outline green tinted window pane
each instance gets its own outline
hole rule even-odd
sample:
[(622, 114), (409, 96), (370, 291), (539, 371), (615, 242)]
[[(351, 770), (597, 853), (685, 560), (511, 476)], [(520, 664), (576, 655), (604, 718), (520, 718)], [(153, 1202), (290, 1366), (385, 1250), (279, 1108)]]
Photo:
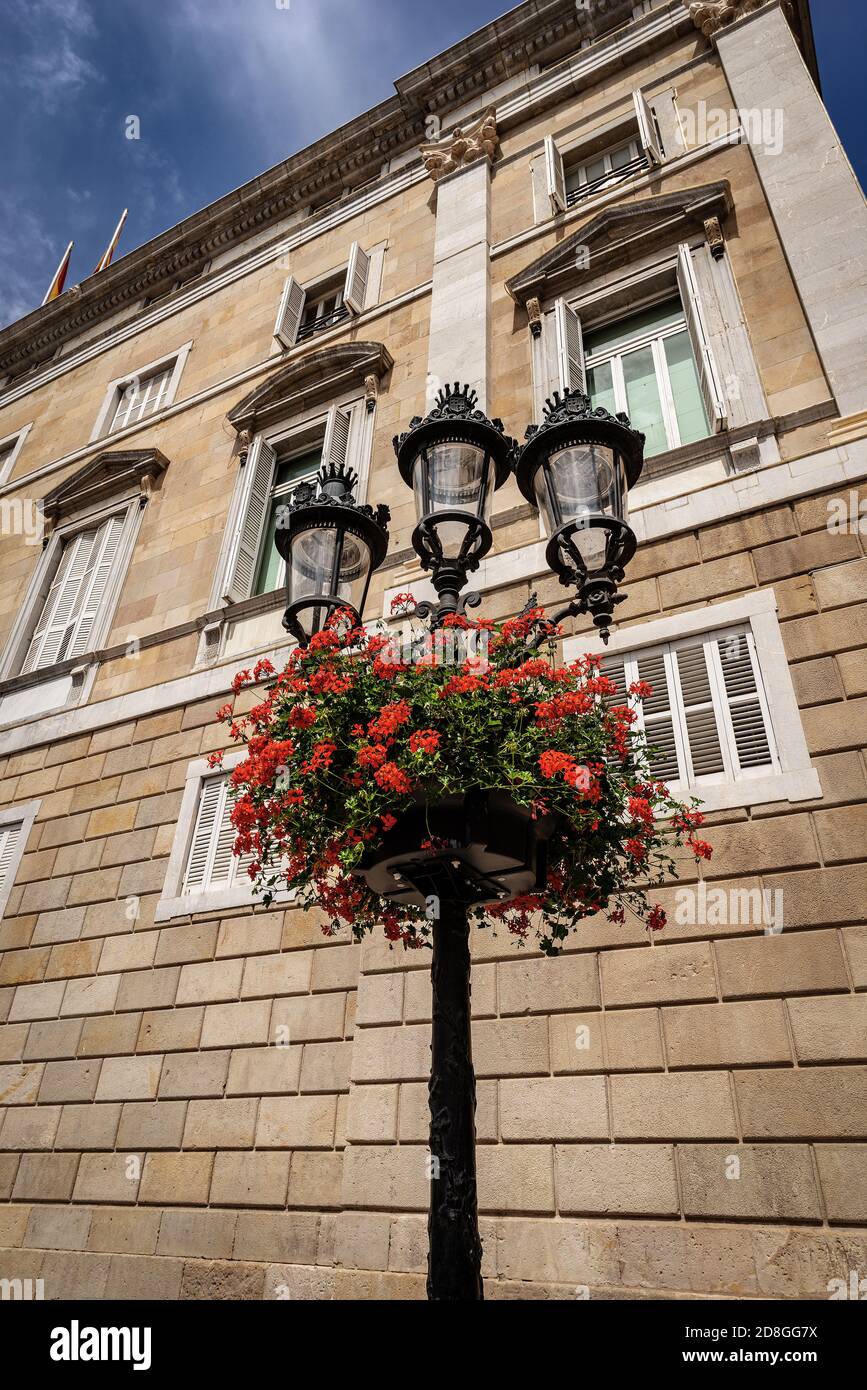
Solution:
[(275, 542), (276, 524), (276, 511), (279, 505), (285, 505), (285, 498), (272, 500), (266, 523), (262, 555), (255, 592), (259, 594), (269, 593), (275, 590), (281, 581), (284, 570), (284, 564), (276, 548)]
[(277, 465), (273, 496), (266, 523), (262, 552), (255, 590), (257, 594), (271, 593), (284, 582), (284, 563), (276, 548), (275, 541), (277, 508), (286, 503), (293, 486), (303, 479), (310, 479), (318, 470), (321, 463), (321, 450), (315, 450)]
[(647, 333), (659, 331), (675, 322), (683, 320), (683, 312), (679, 298), (653, 307), (640, 313), (618, 321), (594, 332), (585, 333), (584, 342), (586, 356), (590, 356)]
[(692, 348), (686, 331), (664, 340), (665, 350), (681, 442), (685, 445), (707, 437), (709, 429)]
[(616, 413), (616, 407), (611, 363), (606, 363), (587, 371), (587, 390), (594, 407), (603, 407), (612, 413)]
[(623, 368), (627, 397), (627, 411), (633, 428), (644, 433), (646, 437), (645, 455), (650, 456), (664, 451), (669, 447), (663, 419), (659, 389), (656, 376), (652, 349), (648, 347), (623, 355)]

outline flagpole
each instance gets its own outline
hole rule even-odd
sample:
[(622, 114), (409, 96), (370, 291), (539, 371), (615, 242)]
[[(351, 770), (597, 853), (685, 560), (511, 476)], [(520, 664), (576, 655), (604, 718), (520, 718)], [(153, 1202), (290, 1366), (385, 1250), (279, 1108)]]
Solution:
[(75, 242), (70, 241), (59, 263), (42, 302), (42, 307), (51, 300), (59, 296), (62, 292), (69, 259)]
[(110, 263), (128, 214), (128, 209), (124, 209), (122, 213), (110, 242), (107, 248), (99, 262), (93, 274), (95, 274), (106, 268)]

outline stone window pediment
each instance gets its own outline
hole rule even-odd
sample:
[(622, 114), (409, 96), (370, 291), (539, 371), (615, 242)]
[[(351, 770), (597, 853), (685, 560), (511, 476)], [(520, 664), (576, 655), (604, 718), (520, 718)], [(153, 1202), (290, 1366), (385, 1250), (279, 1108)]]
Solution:
[(228, 414), (229, 423), (239, 432), (246, 431), (252, 434), (283, 418), (288, 418), (310, 406), (332, 401), (355, 384), (366, 390), (368, 378), (372, 378), (371, 391), (375, 393), (376, 386), (391, 370), (393, 359), (383, 344), (374, 342), (338, 343), (310, 353), (280, 367), (253, 391), (243, 398)]

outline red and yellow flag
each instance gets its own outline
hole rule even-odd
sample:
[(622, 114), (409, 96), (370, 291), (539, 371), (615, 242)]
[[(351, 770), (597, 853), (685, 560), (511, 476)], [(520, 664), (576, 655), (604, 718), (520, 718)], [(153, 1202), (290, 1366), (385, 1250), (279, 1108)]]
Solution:
[(74, 243), (70, 241), (53, 277), (47, 292), (42, 302), (43, 305), (57, 298), (63, 293), (66, 276)]
[(107, 248), (99, 262), (95, 268), (94, 274), (98, 273), (110, 264), (128, 214), (128, 210), (124, 209), (110, 242)]

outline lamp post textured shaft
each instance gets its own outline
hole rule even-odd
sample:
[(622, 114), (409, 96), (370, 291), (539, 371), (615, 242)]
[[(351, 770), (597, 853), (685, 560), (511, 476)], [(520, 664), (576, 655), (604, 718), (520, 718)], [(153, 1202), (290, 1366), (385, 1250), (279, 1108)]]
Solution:
[(430, 1149), (433, 1162), (429, 1222), (428, 1298), (432, 1300), (479, 1301), (484, 1298), (481, 1271), (482, 1249), (478, 1231), (475, 1155), (475, 1082), (471, 1046), (470, 971), (469, 928), (466, 910), (461, 903), (441, 901), (441, 914), (433, 927), (432, 994), (432, 1062), (429, 1086), (431, 1124)]

